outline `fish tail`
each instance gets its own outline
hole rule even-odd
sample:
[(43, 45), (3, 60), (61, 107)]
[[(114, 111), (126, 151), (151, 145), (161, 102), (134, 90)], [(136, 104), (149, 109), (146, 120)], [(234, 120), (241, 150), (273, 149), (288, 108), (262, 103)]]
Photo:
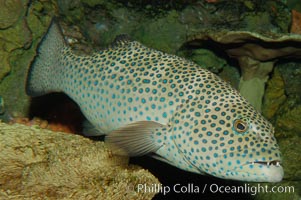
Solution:
[(60, 63), (60, 59), (63, 49), (66, 45), (62, 32), (58, 24), (54, 18), (49, 26), (48, 30), (42, 39), (38, 47), (38, 52), (32, 63), (30, 67), (27, 75), (26, 88), (26, 93), (31, 96), (39, 96), (47, 93), (60, 91), (58, 81), (58, 77), (63, 68)]

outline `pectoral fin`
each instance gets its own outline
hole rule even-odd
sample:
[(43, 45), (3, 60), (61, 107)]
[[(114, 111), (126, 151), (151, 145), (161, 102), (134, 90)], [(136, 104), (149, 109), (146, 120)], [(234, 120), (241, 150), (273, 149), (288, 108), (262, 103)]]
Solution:
[(140, 122), (135, 122), (124, 127), (118, 129), (111, 132), (105, 137), (105, 141), (110, 145), (113, 145), (114, 149), (118, 148), (118, 154), (123, 154), (125, 153), (130, 156), (141, 156), (152, 152), (156, 152), (161, 146), (161, 144), (157, 143), (154, 138), (156, 131), (160, 129), (164, 128), (164, 125), (156, 122), (150, 121), (138, 121)]

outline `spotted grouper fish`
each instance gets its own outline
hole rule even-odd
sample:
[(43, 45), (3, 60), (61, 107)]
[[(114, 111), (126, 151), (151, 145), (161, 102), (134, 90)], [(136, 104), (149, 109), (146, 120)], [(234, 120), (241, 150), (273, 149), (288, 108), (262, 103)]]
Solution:
[(156, 158), (184, 170), (200, 174), (206, 174), (225, 179), (259, 182), (280, 182), (283, 177), (283, 169), (281, 165), (281, 155), (274, 134), (274, 130), (271, 124), (259, 113), (234, 89), (230, 85), (214, 74), (185, 59), (149, 48), (136, 41), (131, 40), (125, 37), (120, 37), (108, 48), (87, 56), (75, 55), (66, 43), (57, 23), (52, 22), (47, 32), (39, 45), (38, 52), (28, 72), (26, 91), (29, 96), (38, 96), (51, 92), (63, 92), (76, 102), (87, 119), (95, 129), (86, 135), (105, 135), (105, 141), (118, 147), (131, 156), (152, 155)]

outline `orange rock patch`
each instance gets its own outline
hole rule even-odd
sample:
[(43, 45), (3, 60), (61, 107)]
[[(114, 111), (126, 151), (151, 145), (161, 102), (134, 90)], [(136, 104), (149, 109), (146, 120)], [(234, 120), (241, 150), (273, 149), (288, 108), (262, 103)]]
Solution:
[(292, 10), (292, 23), (290, 32), (293, 33), (301, 34), (301, 13), (296, 11), (297, 10)]
[(70, 133), (74, 133), (74, 132), (73, 128), (67, 125), (55, 122), (51, 123), (48, 122), (48, 121), (38, 118), (34, 118), (31, 120), (27, 118), (23, 118), (19, 117), (21, 118), (14, 118), (8, 123), (11, 124), (16, 124), (14, 123), (22, 124), (28, 126), (38, 126), (43, 129), (48, 129), (53, 131)]

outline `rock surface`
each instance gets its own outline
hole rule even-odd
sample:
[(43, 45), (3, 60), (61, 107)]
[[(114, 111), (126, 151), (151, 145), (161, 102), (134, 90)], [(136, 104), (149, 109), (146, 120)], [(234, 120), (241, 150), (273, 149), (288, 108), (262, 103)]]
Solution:
[[(275, 134), (282, 153), (284, 172), (284, 180), (281, 182), (276, 184), (276, 186), (284, 188), (286, 186), (294, 187), (294, 192), (270, 193), (258, 193), (255, 199), (261, 200), (268, 199), (273, 199), (277, 200), (286, 199), (299, 200), (301, 195), (301, 169), (300, 165), (301, 161), (301, 148), (300, 150), (301, 142), (301, 117), (300, 119), (301, 113), (300, 94), (301, 84), (301, 64), (299, 63), (289, 62), (291, 63), (281, 63), (277, 65), (268, 84), (265, 96), (263, 114), (272, 122), (275, 127)], [(267, 184), (270, 186), (275, 186), (272, 184)]]
[(12, 125), (8, 125), (0, 122), (0, 199), (151, 199), (156, 193), (147, 193), (137, 191), (137, 184), (159, 184), (158, 180), (151, 174), (147, 171), (136, 166), (131, 165), (127, 165), (128, 159), (124, 157), (117, 157), (111, 154), (110, 150), (105, 146), (103, 142), (95, 142), (81, 136), (59, 132), (54, 132), (36, 127), (31, 127), (18, 124)]
[(4, 29), (9, 27), (11, 26), (18, 20), (22, 13), (24, 9), (24, 7), (22, 4), (21, 0), (0, 0), (0, 11), (1, 9), (0, 16), (0, 29)]
[[(0, 95), (5, 105), (4, 114), (0, 114), (0, 118), (7, 121), (16, 117), (35, 117), (30, 115), (31, 100), (24, 92), (24, 82), (29, 65), (35, 55), (37, 46), (42, 36), (45, 32), (53, 16), (58, 16), (67, 36), (74, 37), (82, 46), (75, 47), (86, 52), (104, 47), (111, 43), (118, 34), (127, 33), (134, 39), (139, 41), (148, 46), (174, 54), (178, 54), (184, 48), (188, 38), (203, 31), (214, 31), (218, 32), (225, 29), (230, 30), (260, 32), (271, 31), (276, 34), (287, 34), (292, 24), (291, 28), (299, 27), (299, 15), (292, 13), (293, 23), (291, 21), (291, 12), (286, 6), (284, 1), (251, 1), (247, 0), (227, 1), (199, 1), (191, 0), (162, 2), (149, 0), (142, 1), (130, 0), (114, 0), (110, 1), (100, 0), (38, 0), (34, 1), (26, 0), (0, 0), (0, 51)], [(277, 128), (275, 133), (283, 155), (283, 164), (285, 172), (285, 180), (280, 185), (293, 185), (297, 188), (301, 188), (301, 173), (300, 146), (301, 138), (300, 117), (301, 113), (300, 90), (301, 70), (300, 61), (287, 59), (281, 63), (282, 67), (276, 68), (267, 83), (267, 88), (264, 98), (263, 113), (273, 124)], [(192, 59), (213, 72), (218, 74), (224, 79), (231, 82), (237, 88), (239, 79), (239, 68), (237, 63), (226, 56), (218, 49), (206, 44), (203, 49), (186, 47), (190, 54), (185, 55), (188, 59)], [(4, 190), (1, 185), (0, 198), (8, 199), (7, 197), (17, 198), (16, 190)], [(285, 193), (281, 195), (275, 194), (273, 198), (283, 199), (300, 198), (300, 189), (295, 192), (293, 197)], [(272, 197), (260, 193), (255, 197), (259, 199), (271, 199)], [(301, 13), (300, 6), (291, 7)], [(286, 2), (296, 2), (300, 4), (300, 0), (292, 0)], [(81, 192), (75, 192), (74, 195), (81, 195)], [(17, 164), (13, 169), (20, 169)], [(66, 135), (63, 137), (79, 137)], [(74, 115), (73, 111), (66, 113)], [(51, 188), (48, 193), (54, 192)], [(126, 192), (123, 197), (128, 197)], [(46, 112), (44, 116), (50, 116)], [(33, 164), (29, 167), (33, 167), (37, 164)], [(116, 173), (114, 167), (112, 173)]]
[[(0, 117), (2, 119), (8, 119), (14, 116), (27, 116), (28, 114), (29, 98), (25, 95), (24, 88), (25, 79), (28, 67), (35, 54), (36, 48), (41, 37), (47, 28), (55, 10), (54, 2), (50, 1), (8, 0), (1, 0), (0, 3), (0, 22), (0, 64), (1, 62), (0, 71), (0, 93), (6, 104), (6, 113)], [(1, 20), (2, 16), (6, 20)]]

